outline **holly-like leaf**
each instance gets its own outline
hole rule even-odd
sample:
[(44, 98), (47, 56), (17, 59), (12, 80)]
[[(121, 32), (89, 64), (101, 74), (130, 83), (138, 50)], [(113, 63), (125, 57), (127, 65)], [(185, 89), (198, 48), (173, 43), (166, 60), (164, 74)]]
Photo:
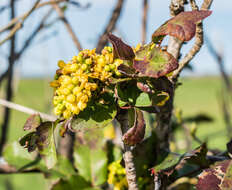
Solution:
[(108, 34), (108, 38), (110, 42), (111, 42), (113, 46), (113, 50), (114, 58), (119, 58), (123, 60), (133, 60), (135, 56), (135, 55), (132, 48), (128, 45), (124, 43), (121, 39), (112, 34)]
[(207, 149), (206, 144), (202, 144), (201, 146), (197, 148), (190, 152), (188, 152), (182, 155), (172, 153), (168, 153), (166, 152), (162, 153), (158, 160), (158, 164), (154, 167), (153, 166), (152, 171), (156, 176), (156, 174), (161, 173), (168, 175), (170, 175), (175, 171), (177, 174), (178, 176), (178, 173), (182, 173), (186, 166), (190, 167), (195, 165), (205, 167), (209, 165), (209, 163), (207, 159), (206, 158)]
[(38, 137), (36, 143), (40, 154), (44, 159), (46, 164), (49, 169), (53, 167), (56, 164), (57, 160), (57, 156), (55, 142), (54, 135), (55, 123), (51, 122), (44, 122), (37, 128), (36, 129), (36, 134)]
[[(146, 46), (148, 46), (149, 47), (144, 47), (150, 49), (149, 51), (144, 51), (146, 50), (142, 49), (137, 52), (136, 53), (136, 57), (133, 62), (133, 66), (138, 73), (139, 71), (138, 75), (142, 77), (147, 77), (158, 78), (163, 76), (173, 71), (178, 68), (178, 63), (176, 59), (169, 53), (167, 51), (163, 51), (161, 48), (153, 46), (152, 44)], [(142, 53), (139, 52), (142, 51)]]
[(116, 115), (116, 106), (114, 102), (114, 99), (112, 95), (107, 93), (104, 93), (102, 96), (102, 101), (104, 101), (104, 103), (95, 102), (91, 105), (87, 106), (87, 107), (84, 111), (80, 112), (78, 116), (72, 119), (71, 123), (71, 127), (72, 129), (77, 131), (80, 130), (98, 127), (103, 127), (113, 120)]
[(194, 36), (196, 31), (196, 23), (211, 15), (212, 11), (205, 10), (202, 10), (198, 11), (190, 11), (182, 12), (176, 16), (172, 18), (166, 22), (155, 31), (152, 36), (152, 42), (160, 44), (165, 36), (168, 35), (173, 36), (181, 40), (182, 41), (187, 41), (191, 40)]
[(34, 114), (32, 115), (27, 119), (25, 124), (24, 125), (24, 130), (33, 130), (35, 129), (41, 124), (42, 120), (39, 114)]
[(215, 165), (210, 168), (204, 170), (199, 176), (198, 183), (196, 186), (197, 190), (213, 190), (211, 189), (218, 190), (228, 190), (232, 189), (232, 160), (223, 160), (225, 161), (217, 162)]
[(135, 117), (133, 126), (124, 134), (122, 140), (123, 140), (125, 144), (131, 145), (131, 146), (139, 143), (143, 140), (145, 133), (145, 126), (146, 126), (142, 111), (138, 110), (140, 109), (135, 109), (134, 111)]

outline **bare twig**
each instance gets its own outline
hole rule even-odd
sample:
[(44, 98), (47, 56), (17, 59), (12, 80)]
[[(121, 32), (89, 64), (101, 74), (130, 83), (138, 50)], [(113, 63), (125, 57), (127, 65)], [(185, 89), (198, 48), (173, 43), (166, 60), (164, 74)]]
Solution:
[[(82, 49), (80, 42), (74, 32), (69, 22), (65, 16), (63, 11), (62, 10), (59, 6), (58, 4), (54, 4), (52, 5), (54, 9), (55, 9), (58, 14), (60, 18), (64, 24), (72, 39), (75, 45), (80, 52)], [(55, 2), (57, 2), (57, 0), (52, 0)]]
[[(183, 69), (195, 56), (199, 51), (201, 48), (203, 44), (203, 27), (202, 22), (201, 22), (197, 24), (196, 31), (195, 42), (193, 46), (190, 50), (185, 56), (179, 63), (179, 66), (177, 70), (175, 70), (171, 78), (173, 81), (177, 80), (177, 79), (179, 75)], [(210, 4), (211, 5), (213, 0), (206, 0), (202, 5), (201, 10), (205, 10), (210, 8)], [(196, 4), (195, 0), (191, 0), (190, 3), (193, 11), (194, 10), (198, 10), (198, 6)]]
[(20, 22), (19, 22), (13, 27), (9, 33), (6, 38), (1, 41), (0, 42), (0, 46), (10, 39), (10, 37), (11, 39), (13, 35), (14, 36), (17, 31), (23, 26), (23, 24), (27, 17), (29, 17), (34, 10), (35, 10), (37, 5), (39, 4), (40, 0), (37, 0), (30, 10), (21, 18)]
[(142, 25), (142, 38), (141, 43), (144, 45), (146, 43), (147, 27), (147, 23), (148, 7), (148, 0), (143, 0), (143, 10)]
[[(8, 24), (0, 29), (0, 33), (1, 33), (7, 30), (17, 23), (17, 22), (21, 21), (24, 17), (28, 17), (27, 15), (31, 12), (31, 8), (30, 10), (23, 14), (17, 17), (13, 18), (12, 19)], [(38, 9), (44, 6), (49, 5), (55, 4), (63, 2), (67, 2), (67, 0), (57, 0), (56, 2), (52, 1), (44, 2), (36, 5), (36, 6), (33, 11), (36, 9)]]
[(97, 53), (101, 53), (100, 52), (104, 47), (107, 43), (108, 41), (107, 34), (111, 32), (115, 29), (116, 24), (118, 20), (123, 6), (124, 0), (118, 0), (117, 4), (113, 11), (110, 19), (103, 33), (99, 39), (99, 40), (96, 47), (97, 47), (96, 50)]
[[(28, 38), (23, 45), (23, 47), (16, 53), (15, 54), (15, 60), (21, 59), (20, 58), (21, 56), (30, 45), (39, 32), (45, 27), (45, 22), (48, 18), (52, 12), (53, 9), (50, 9), (45, 15), (42, 19), (38, 26), (36, 28), (31, 34)], [(9, 68), (10, 70), (9, 66), (6, 71), (0, 76), (0, 86), (2, 82), (5, 78), (6, 78), (9, 72)]]
[(46, 120), (52, 121), (56, 120), (56, 117), (51, 115), (46, 114), (35, 110), (21, 105), (7, 101), (3, 99), (0, 99), (0, 105), (5, 106), (3, 107), (8, 107), (8, 108), (16, 110), (30, 115), (35, 114), (39, 114), (41, 117), (42, 118)]
[[(124, 149), (123, 158), (125, 163), (126, 175), (127, 180), (128, 184), (128, 189), (131, 190), (139, 190), (138, 187), (138, 185), (136, 181), (136, 171), (134, 163), (134, 157), (131, 149), (132, 147), (125, 144), (124, 145)], [(117, 119), (121, 126), (122, 134), (122, 135), (126, 133), (127, 132), (129, 128), (128, 119), (128, 114), (127, 110), (120, 110), (120, 112), (117, 117)]]

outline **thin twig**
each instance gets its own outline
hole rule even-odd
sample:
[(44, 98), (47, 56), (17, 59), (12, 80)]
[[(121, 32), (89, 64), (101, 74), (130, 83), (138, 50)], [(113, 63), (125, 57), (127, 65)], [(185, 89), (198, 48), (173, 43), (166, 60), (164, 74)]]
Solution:
[(25, 113), (30, 115), (35, 114), (40, 114), (41, 118), (45, 119), (46, 120), (52, 121), (56, 120), (56, 117), (51, 115), (46, 114), (35, 110), (21, 105), (11, 102), (7, 101), (3, 99), (0, 99), (0, 105), (7, 107), (11, 109), (12, 109)]
[(100, 37), (96, 47), (97, 47), (96, 50), (97, 53), (100, 53), (101, 51), (107, 43), (108, 41), (107, 34), (112, 32), (115, 28), (117, 22), (120, 16), (124, 1), (125, 0), (118, 0), (117, 4), (113, 11), (110, 19), (103, 33)]
[[(48, 18), (52, 12), (53, 9), (51, 8), (45, 15), (42, 19), (41, 21), (34, 31), (29, 36), (25, 41), (25, 42), (20, 50), (16, 53), (15, 54), (15, 61), (19, 59), (20, 59), (21, 56), (30, 45), (36, 36), (38, 35), (39, 31), (41, 31), (45, 26), (45, 22)], [(6, 78), (9, 72), (9, 68), (10, 70), (9, 66), (6, 71), (0, 76), (0, 86), (2, 82), (5, 78)]]
[[(7, 30), (17, 23), (17, 22), (21, 21), (24, 17), (28, 17), (27, 15), (29, 14), (31, 10), (30, 10), (25, 13), (17, 17), (12, 19), (8, 24), (0, 29), (0, 33), (1, 33)], [(55, 4), (63, 2), (67, 2), (67, 0), (57, 0), (56, 2), (52, 1), (44, 2), (36, 5), (35, 9), (38, 9), (44, 6), (49, 5)]]
[[(195, 56), (198, 53), (202, 46), (204, 41), (203, 36), (203, 27), (202, 22), (201, 22), (197, 24), (196, 29), (195, 42), (193, 46), (190, 50), (185, 56), (179, 63), (179, 66), (177, 70), (175, 70), (171, 78), (175, 82), (183, 69)], [(205, 0), (202, 5), (201, 10), (206, 10), (210, 8), (210, 4), (211, 5), (213, 0)], [(191, 0), (190, 3), (193, 11), (194, 10), (198, 10), (198, 8), (196, 4), (195, 0)]]
[(21, 28), (22, 28), (23, 24), (27, 17), (29, 17), (34, 10), (35, 10), (37, 5), (39, 4), (40, 0), (37, 0), (30, 10), (27, 12), (28, 13), (24, 15), (20, 21), (21, 22), (19, 22), (14, 26), (6, 37), (6, 38), (1, 41), (0, 42), (0, 46), (3, 44), (11, 38), (13, 37), (11, 36), (14, 36), (17, 31)]
[(143, 9), (142, 24), (142, 38), (141, 43), (144, 45), (146, 43), (147, 31), (147, 23), (148, 7), (148, 0), (143, 0)]
[[(59, 6), (58, 4), (52, 4), (53, 8), (55, 9), (59, 16), (61, 20), (64, 24), (72, 39), (77, 49), (80, 51), (82, 50), (82, 48), (79, 40), (75, 34), (69, 22), (65, 16), (63, 11), (62, 10)], [(52, 0), (55, 2), (57, 2), (57, 0)]]

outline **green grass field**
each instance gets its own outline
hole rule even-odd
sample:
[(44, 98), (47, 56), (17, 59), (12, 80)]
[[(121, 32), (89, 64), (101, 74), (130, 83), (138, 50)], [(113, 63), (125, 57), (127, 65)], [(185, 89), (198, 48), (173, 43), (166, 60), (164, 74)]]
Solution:
[[(221, 82), (219, 78), (213, 77), (203, 78), (185, 78), (180, 81), (184, 83), (176, 90), (175, 106), (183, 111), (183, 117), (189, 117), (201, 113), (206, 114), (214, 118), (213, 123), (204, 123), (197, 126), (198, 127), (197, 136), (203, 141), (208, 139), (208, 144), (210, 148), (214, 148), (225, 149), (225, 144), (227, 141), (227, 134), (223, 120), (219, 102), (221, 87)], [(14, 102), (46, 113), (51, 113), (52, 106), (51, 105), (52, 90), (49, 86), (48, 80), (32, 79), (23, 79), (15, 89), (16, 92), (14, 98)], [(47, 189), (48, 184), (42, 175), (34, 174), (35, 175), (29, 174), (21, 175), (18, 174), (14, 175), (0, 175), (0, 190), (14, 189), (27, 190), (31, 189), (36, 190), (42, 190)], [(16, 111), (12, 111), (9, 133), (9, 143), (19, 139), (24, 133), (22, 127), (28, 115)], [(183, 138), (183, 133), (179, 129), (176, 134), (176, 139), (181, 141)], [(12, 188), (7, 188), (7, 184), (12, 186)], [(2, 109), (0, 106), (0, 113), (2, 116)], [(0, 97), (1, 96), (3, 89), (0, 90)], [(197, 142), (193, 144), (197, 147)]]

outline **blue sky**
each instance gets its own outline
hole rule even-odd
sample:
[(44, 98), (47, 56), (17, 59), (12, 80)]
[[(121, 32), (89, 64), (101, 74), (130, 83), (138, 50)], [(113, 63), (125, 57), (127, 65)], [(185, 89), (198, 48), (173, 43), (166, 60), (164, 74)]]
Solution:
[[(61, 22), (57, 22), (50, 30), (43, 31), (37, 37), (31, 47), (18, 62), (16, 68), (17, 73), (24, 76), (51, 76), (57, 68), (56, 64), (59, 59), (68, 60), (74, 55), (78, 53), (66, 30)], [(112, 10), (116, 3), (116, 0), (80, 0), (82, 4), (91, 3), (91, 7), (85, 11), (71, 6), (67, 13), (67, 17), (71, 23), (77, 36), (80, 40), (83, 47), (90, 49), (95, 47), (98, 38), (107, 23)], [(232, 37), (230, 37), (232, 33), (232, 0), (214, 0), (211, 10), (213, 10), (213, 14), (204, 21), (205, 33), (213, 42), (216, 48), (224, 54), (226, 69), (229, 74), (232, 70), (232, 65), (229, 60), (232, 60)], [(127, 0), (117, 26), (117, 33), (129, 44), (134, 46), (141, 41), (141, 26), (142, 4), (142, 0)], [(161, 24), (169, 18), (169, 11), (168, 6), (171, 0), (150, 0), (148, 20), (148, 42), (154, 30), (158, 28)], [(195, 69), (194, 73), (184, 72), (188, 75), (207, 75), (218, 74), (218, 67), (208, 52), (207, 48), (204, 46), (201, 51), (194, 59), (192, 63)], [(40, 9), (38, 12), (32, 14), (30, 19), (25, 22), (23, 30), (18, 33), (19, 38), (17, 47), (20, 48), (24, 39), (29, 35), (34, 26), (36, 26), (48, 7)], [(3, 55), (7, 53), (8, 44), (0, 47), (0, 73), (6, 69), (6, 60)], [(21, 0), (17, 3), (19, 15), (30, 8), (34, 1), (28, 0)], [(0, 27), (4, 26), (8, 20), (8, 11), (0, 15)], [(56, 33), (56, 36), (46, 40), (41, 40), (51, 32)], [(190, 48), (194, 41), (193, 39), (189, 44), (182, 49), (183, 54)], [(1, 0), (0, 6), (9, 1)], [(54, 18), (57, 16), (55, 11), (52, 16)], [(201, 4), (202, 0), (198, 0), (197, 3)], [(4, 37), (0, 35), (0, 40)]]

